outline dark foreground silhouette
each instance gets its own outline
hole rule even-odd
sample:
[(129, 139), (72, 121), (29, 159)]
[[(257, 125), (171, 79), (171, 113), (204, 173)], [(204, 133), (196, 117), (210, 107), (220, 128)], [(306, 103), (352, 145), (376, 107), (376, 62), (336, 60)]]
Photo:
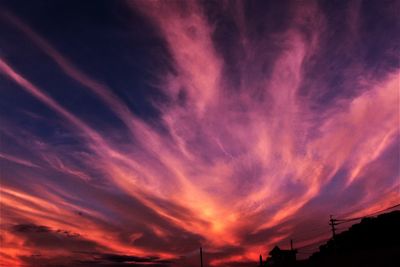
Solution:
[(315, 253), (307, 260), (296, 261), (296, 250), (280, 250), (277, 246), (270, 252), (270, 256), (262, 266), (281, 267), (301, 266), (308, 267), (400, 267), (400, 211), (394, 211), (392, 212), (383, 214), (373, 218), (363, 218), (360, 223), (352, 225), (348, 230), (336, 235), (336, 237), (320, 247), (319, 251)]

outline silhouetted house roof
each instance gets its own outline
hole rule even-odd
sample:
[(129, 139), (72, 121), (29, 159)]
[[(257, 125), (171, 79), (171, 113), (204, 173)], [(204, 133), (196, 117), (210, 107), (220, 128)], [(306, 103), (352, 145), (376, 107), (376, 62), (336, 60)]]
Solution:
[(270, 257), (267, 260), (268, 265), (277, 266), (281, 266), (296, 262), (296, 258), (297, 250), (284, 250), (280, 249), (277, 245), (269, 252)]

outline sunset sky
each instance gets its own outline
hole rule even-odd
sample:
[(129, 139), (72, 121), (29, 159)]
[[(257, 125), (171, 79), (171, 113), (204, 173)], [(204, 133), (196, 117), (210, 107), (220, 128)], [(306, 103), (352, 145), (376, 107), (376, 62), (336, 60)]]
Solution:
[(329, 214), (343, 219), (368, 214), (400, 203), (400, 64), (400, 19), (400, 1), (262, 1), (248, 0), (228, 1), (118, 0), (114, 1), (48, 0), (22, 1), (0, 1), (0, 231), (0, 266), (48, 267), (153, 266), (199, 267), (198, 247), (203, 246), (205, 266), (249, 266), (276, 245), (287, 249), (291, 238), (296, 246), (316, 250), (318, 243), (330, 237)]

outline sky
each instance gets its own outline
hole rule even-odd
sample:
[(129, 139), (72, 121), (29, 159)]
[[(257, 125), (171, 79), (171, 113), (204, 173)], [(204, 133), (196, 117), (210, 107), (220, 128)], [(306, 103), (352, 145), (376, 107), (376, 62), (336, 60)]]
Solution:
[(0, 1), (0, 232), (0, 266), (81, 266), (199, 266), (199, 247), (203, 246), (205, 266), (253, 266), (260, 253), (265, 258), (275, 245), (287, 249), (292, 238), (296, 248), (306, 247), (309, 253), (330, 236), (329, 214), (341, 219), (365, 215), (400, 203), (400, 55), (400, 38), (399, 1), (222, 1), (135, 0), (99, 1), (58, 0), (4, 1)]

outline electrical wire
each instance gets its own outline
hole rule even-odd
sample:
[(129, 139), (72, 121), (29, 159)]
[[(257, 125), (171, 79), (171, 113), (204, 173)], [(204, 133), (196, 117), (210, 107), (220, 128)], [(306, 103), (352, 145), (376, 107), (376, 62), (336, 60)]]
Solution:
[[(341, 219), (335, 219), (335, 225), (343, 224), (348, 223), (365, 218), (380, 214), (381, 213), (395, 208), (400, 207), (400, 203), (395, 205), (394, 205), (384, 209), (362, 216), (353, 218)], [(310, 252), (309, 250), (305, 251), (303, 249), (307, 248), (312, 250), (314, 246), (314, 250), (315, 249), (321, 245), (323, 243), (331, 239), (332, 238), (327, 238), (329, 239), (324, 239), (295, 249), (299, 250), (298, 251), (298, 253), (305, 254), (312, 254), (316, 251)], [(336, 228), (336, 230), (342, 232), (348, 230), (348, 228), (344, 227), (340, 227), (342, 228)], [(312, 229), (311, 232), (314, 232), (317, 229)], [(311, 231), (308, 231), (306, 232), (310, 232)], [(326, 231), (325, 231), (323, 232), (328, 232)]]
[(345, 219), (336, 219), (334, 220), (338, 222), (338, 224), (340, 224), (342, 223), (354, 221), (369, 217), (376, 215), (385, 211), (387, 211), (395, 208), (400, 207), (400, 203), (395, 205), (384, 209), (370, 214), (358, 217)]

